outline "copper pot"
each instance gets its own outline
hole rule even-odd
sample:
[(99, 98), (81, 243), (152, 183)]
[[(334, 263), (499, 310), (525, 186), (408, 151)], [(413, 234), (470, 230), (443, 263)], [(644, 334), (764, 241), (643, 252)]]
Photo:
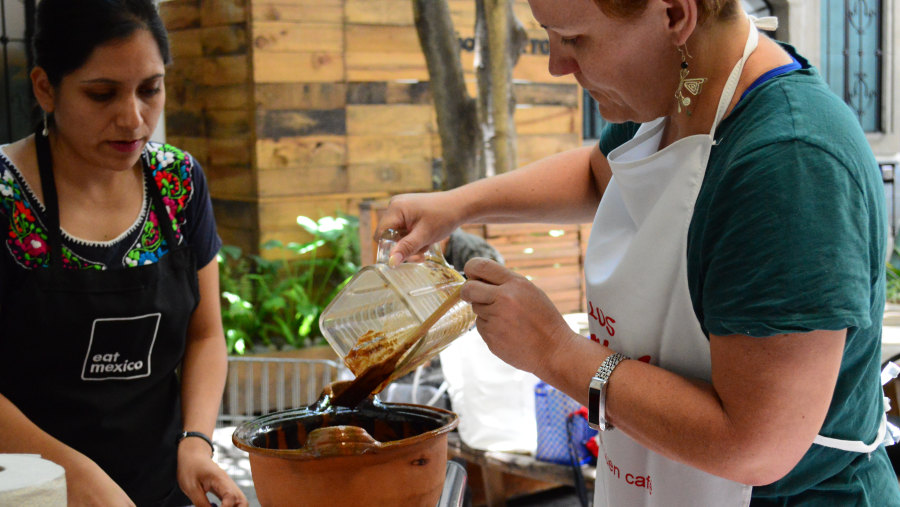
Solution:
[(335, 383), (325, 389), (317, 402), (311, 406), (264, 415), (237, 426), (233, 436), (235, 446), (249, 453), (251, 471), (257, 496), (262, 506), (379, 506), (392, 505), (433, 507), (440, 499), (446, 470), (447, 454), (447, 433), (457, 426), (458, 419), (455, 413), (428, 406), (386, 403), (371, 397), (353, 409), (330, 406), (333, 391), (342, 389), (346, 383)]

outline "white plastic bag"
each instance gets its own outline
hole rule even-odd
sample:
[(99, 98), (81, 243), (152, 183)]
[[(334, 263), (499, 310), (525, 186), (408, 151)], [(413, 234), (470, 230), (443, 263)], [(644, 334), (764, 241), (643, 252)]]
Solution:
[(539, 380), (533, 375), (510, 366), (492, 354), (474, 327), (473, 329), (450, 344), (440, 355), (443, 373), (448, 385), (448, 391), (453, 411), (459, 415), (460, 422), (458, 428), (461, 440), (470, 447), (484, 450), (533, 454), (536, 447), (537, 433), (535, 417), (534, 388)]

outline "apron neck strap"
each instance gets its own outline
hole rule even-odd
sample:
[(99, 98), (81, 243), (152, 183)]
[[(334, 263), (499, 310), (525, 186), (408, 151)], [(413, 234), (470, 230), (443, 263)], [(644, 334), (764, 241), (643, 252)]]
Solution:
[(716, 115), (709, 134), (713, 138), (716, 129), (722, 118), (723, 118), (734, 95), (745, 64), (749, 57), (756, 48), (758, 44), (758, 32), (756, 26), (758, 22), (762, 23), (768, 30), (770, 22), (773, 18), (764, 18), (761, 20), (748, 15), (750, 27), (749, 33), (741, 59), (737, 63), (732, 70), (727, 80), (718, 104)]
[(52, 157), (49, 142), (49, 138), (42, 133), (42, 129), (38, 128), (35, 132), (35, 142), (39, 173), (45, 209), (46, 230), (49, 247), (49, 265), (51, 269), (57, 269), (61, 267), (62, 259), (58, 201), (52, 167)]
[[(58, 200), (53, 172), (52, 156), (48, 137), (44, 136), (40, 128), (35, 131), (35, 141), (40, 179), (43, 196), (49, 251), (49, 266), (51, 270), (61, 269), (63, 256), (61, 245), (61, 230), (59, 216)], [(158, 226), (170, 250), (177, 245), (174, 234), (174, 229), (177, 225), (176, 219), (171, 218), (158, 186), (155, 181), (150, 166), (148, 154), (146, 148), (141, 157), (143, 174), (145, 185), (157, 214)]]
[(177, 220), (174, 216), (170, 217), (169, 211), (163, 199), (159, 186), (156, 182), (154, 177), (154, 173), (151, 167), (148, 150), (145, 148), (141, 158), (145, 182), (145, 186), (153, 204), (153, 208), (156, 209), (158, 226), (170, 250), (174, 249), (177, 244), (174, 234), (174, 231), (177, 226)]

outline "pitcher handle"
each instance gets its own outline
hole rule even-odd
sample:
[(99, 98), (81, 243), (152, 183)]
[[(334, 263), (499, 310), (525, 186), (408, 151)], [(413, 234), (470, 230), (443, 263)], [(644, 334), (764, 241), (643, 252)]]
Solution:
[[(376, 263), (383, 264), (389, 264), (390, 253), (399, 240), (405, 233), (395, 229), (386, 229), (382, 234), (378, 242), (377, 251)], [(443, 266), (449, 266), (438, 244), (436, 243), (430, 245), (429, 249), (425, 253), (425, 260), (435, 262)]]

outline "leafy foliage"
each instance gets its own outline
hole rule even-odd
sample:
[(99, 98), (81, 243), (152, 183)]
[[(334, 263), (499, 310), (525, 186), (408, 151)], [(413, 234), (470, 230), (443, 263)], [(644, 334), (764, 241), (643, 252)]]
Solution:
[(886, 267), (886, 300), (890, 303), (900, 303), (900, 264), (900, 248), (895, 248), (891, 260)]
[(263, 249), (277, 252), (274, 260), (242, 252), (239, 247), (224, 245), (218, 255), (222, 303), (222, 316), (229, 353), (242, 354), (256, 347), (267, 346), (278, 348), (299, 348), (325, 343), (318, 328), (318, 318), (322, 311), (359, 268), (360, 258), (358, 235), (358, 218), (346, 215), (324, 217), (316, 221), (304, 216), (297, 217), (297, 223), (314, 237), (309, 243), (284, 243), (274, 240), (263, 245)]

